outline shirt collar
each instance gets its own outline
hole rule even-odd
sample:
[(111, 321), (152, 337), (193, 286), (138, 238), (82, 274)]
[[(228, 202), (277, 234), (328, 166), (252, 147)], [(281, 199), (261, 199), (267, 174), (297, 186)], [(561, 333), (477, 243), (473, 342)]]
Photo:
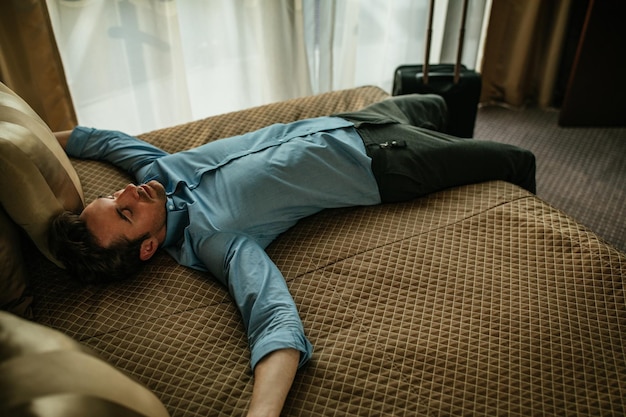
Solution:
[(163, 246), (166, 247), (176, 245), (182, 239), (184, 230), (189, 224), (189, 217), (187, 205), (184, 201), (175, 201), (178, 200), (175, 196), (169, 197), (168, 195), (166, 205), (167, 218), (166, 233), (166, 237)]

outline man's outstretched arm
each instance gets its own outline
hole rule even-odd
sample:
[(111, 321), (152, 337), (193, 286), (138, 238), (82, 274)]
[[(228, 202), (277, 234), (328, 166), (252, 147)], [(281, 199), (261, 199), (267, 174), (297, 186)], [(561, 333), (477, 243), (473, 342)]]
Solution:
[(119, 131), (95, 129), (82, 126), (78, 126), (70, 131), (55, 132), (56, 138), (67, 154), (73, 157), (84, 159), (91, 159), (110, 163), (132, 174), (139, 181), (145, 177), (145, 171), (150, 169), (152, 162), (169, 154), (155, 146), (142, 140)]
[(283, 407), (296, 373), (300, 357), (300, 352), (294, 349), (281, 349), (273, 352), (269, 354), (260, 361), (255, 368), (253, 390), (248, 417), (269, 416), (279, 416)]
[(211, 236), (203, 235), (197, 243), (195, 251), (215, 277), (227, 287), (241, 314), (245, 325), (251, 350), (251, 366), (254, 371), (254, 380), (252, 397), (248, 416), (279, 415), (294, 379), (297, 369), (310, 359), (313, 348), (307, 339), (293, 299), (290, 294), (284, 277), (263, 249), (252, 239), (244, 235), (232, 233), (217, 233)]

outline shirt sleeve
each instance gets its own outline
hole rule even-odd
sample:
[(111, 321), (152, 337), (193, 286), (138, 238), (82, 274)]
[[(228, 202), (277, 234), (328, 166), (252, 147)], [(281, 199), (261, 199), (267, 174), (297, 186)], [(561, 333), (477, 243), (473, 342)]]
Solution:
[(67, 154), (74, 157), (106, 161), (132, 174), (137, 178), (142, 177), (142, 171), (149, 166), (151, 162), (168, 154), (168, 153), (148, 143), (137, 138), (118, 131), (102, 130), (78, 126), (72, 131), (66, 147)]
[(219, 233), (210, 237), (201, 239), (195, 251), (211, 273), (227, 287), (241, 314), (246, 329), (251, 352), (251, 368), (254, 369), (257, 363), (266, 355), (280, 349), (291, 348), (301, 352), (299, 366), (303, 366), (312, 356), (312, 346), (304, 334), (303, 326), (293, 299), (288, 290), (284, 277), (263, 249), (252, 239), (244, 235), (233, 233)]

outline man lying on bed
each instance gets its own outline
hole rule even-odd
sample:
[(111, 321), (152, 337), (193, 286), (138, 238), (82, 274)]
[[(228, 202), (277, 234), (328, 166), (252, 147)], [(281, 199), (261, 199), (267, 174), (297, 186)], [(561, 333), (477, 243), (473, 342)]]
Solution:
[(449, 187), (491, 180), (505, 180), (535, 192), (535, 159), (529, 151), (501, 143), (454, 138), (445, 134), (446, 113), (444, 100), (437, 96), (410, 95), (391, 98), (356, 112), (274, 125), (240, 136), (215, 141), (191, 150), (170, 154), (138, 139), (121, 133), (80, 127), (56, 135), (70, 156), (107, 161), (132, 173), (138, 183), (93, 201), (80, 214), (64, 213), (52, 222), (52, 248), (73, 276), (88, 282), (105, 282), (133, 275), (161, 246), (181, 264), (209, 272), (227, 287), (243, 318), (250, 346), (254, 383), (249, 415), (279, 415), (298, 368), (311, 359), (312, 347), (306, 337), (298, 312), (281, 273), (265, 253), (265, 249), (274, 239), (301, 219), (327, 208), (370, 205), (409, 200)]

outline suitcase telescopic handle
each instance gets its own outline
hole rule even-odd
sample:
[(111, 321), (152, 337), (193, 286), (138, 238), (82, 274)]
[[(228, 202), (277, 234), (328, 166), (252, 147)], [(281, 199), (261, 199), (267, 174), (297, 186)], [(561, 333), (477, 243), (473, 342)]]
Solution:
[(459, 82), (461, 70), (461, 64), (463, 48), (465, 32), (465, 26), (467, 14), (468, 4), (468, 0), (464, 0), (463, 5), (462, 17), (461, 22), (457, 52), (457, 57), (455, 65), (454, 82), (456, 84)]
[[(427, 26), (426, 39), (425, 56), (423, 68), (423, 83), (428, 85), (429, 71), (429, 62), (432, 37), (432, 33), (434, 10), (435, 0), (430, 0), (428, 22)], [(461, 70), (461, 64), (465, 32), (465, 28), (468, 6), (468, 0), (463, 1), (462, 17), (457, 50), (457, 54), (454, 72), (454, 83), (456, 84), (459, 82)]]
[(430, 0), (428, 21), (427, 26), (425, 56), (423, 68), (423, 83), (428, 85), (429, 64), (429, 60), (432, 38), (432, 31), (434, 10), (435, 0)]

